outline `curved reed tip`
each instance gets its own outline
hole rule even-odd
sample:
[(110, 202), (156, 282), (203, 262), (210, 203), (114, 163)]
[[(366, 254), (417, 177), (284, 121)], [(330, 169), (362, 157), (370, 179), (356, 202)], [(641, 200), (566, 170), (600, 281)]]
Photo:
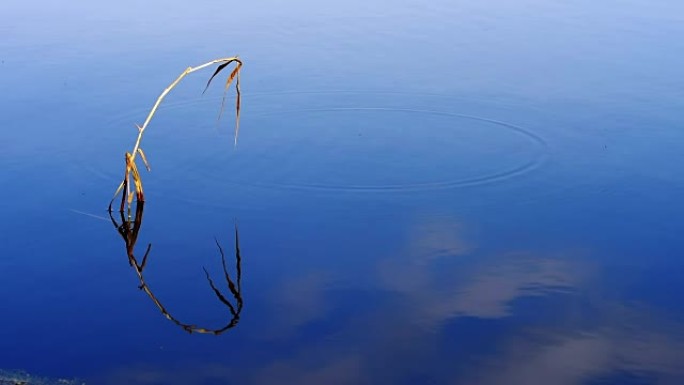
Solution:
[[(195, 67), (189, 67), (184, 71), (162, 92), (149, 112), (145, 121), (142, 125), (136, 125), (138, 132), (137, 138), (133, 149), (129, 154), (127, 151), (125, 160), (126, 166), (125, 171), (125, 175), (122, 182), (117, 189), (112, 200), (108, 208), (110, 212), (113, 200), (121, 193), (122, 197), (121, 210), (122, 212), (126, 201), (129, 208), (135, 198), (140, 202), (144, 201), (144, 196), (142, 188), (142, 181), (136, 163), (136, 158), (139, 154), (147, 170), (150, 171), (150, 167), (146, 156), (141, 147), (142, 138), (145, 131), (160, 105), (169, 92), (175, 88), (185, 76), (191, 73), (216, 64), (219, 64), (214, 72), (209, 79), (203, 92), (204, 93), (215, 77), (232, 63), (236, 63), (235, 68), (233, 68), (226, 81), (223, 98), (219, 115), (219, 120), (223, 110), (226, 94), (234, 79), (235, 80), (236, 98), (236, 122), (234, 142), (234, 149), (236, 149), (238, 139), (241, 97), (240, 86), (240, 72), (243, 62), (236, 56), (232, 57), (216, 59), (205, 63)], [(136, 195), (131, 194), (130, 187), (131, 189), (130, 179), (132, 175)]]

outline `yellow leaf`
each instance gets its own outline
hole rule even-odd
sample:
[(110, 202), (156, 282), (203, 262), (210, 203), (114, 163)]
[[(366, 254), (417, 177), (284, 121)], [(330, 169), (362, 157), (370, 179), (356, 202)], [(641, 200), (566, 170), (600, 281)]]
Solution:
[(147, 171), (151, 171), (151, 169), (148, 162), (146, 157), (142, 149), (143, 148), (138, 148), (138, 152), (140, 155), (147, 170)]

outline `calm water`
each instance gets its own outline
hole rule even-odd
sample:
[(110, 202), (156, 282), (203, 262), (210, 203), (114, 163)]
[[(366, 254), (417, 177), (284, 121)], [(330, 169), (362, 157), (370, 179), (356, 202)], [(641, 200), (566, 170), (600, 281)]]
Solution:
[[(53, 378), (78, 378), (92, 384), (684, 384), (684, 247), (681, 242), (684, 213), (684, 118), (684, 2), (673, 0), (384, 1), (227, 3), (220, 1), (34, 3), (6, 0), (0, 6), (0, 146), (2, 257), (0, 261), (0, 369)], [(124, 170), (123, 154), (132, 148), (136, 131), (158, 94), (186, 67), (237, 53), (244, 59), (241, 136), (234, 150), (230, 109), (217, 125), (221, 83), (200, 95), (210, 71), (189, 76), (169, 97), (142, 142), (153, 171), (144, 175), (147, 200), (135, 252), (140, 260), (151, 243), (144, 273), (148, 286), (177, 323), (225, 330), (221, 335), (190, 334), (164, 316), (144, 290), (126, 255), (126, 244), (105, 211)], [(235, 294), (227, 287), (215, 238), (222, 245)], [(204, 266), (232, 308), (218, 300), (205, 277)], [(235, 256), (235, 224), (239, 228), (240, 284)]]

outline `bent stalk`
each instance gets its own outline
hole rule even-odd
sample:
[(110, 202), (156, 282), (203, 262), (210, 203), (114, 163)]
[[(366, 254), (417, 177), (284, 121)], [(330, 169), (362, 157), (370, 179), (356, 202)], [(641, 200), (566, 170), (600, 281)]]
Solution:
[[(116, 190), (108, 208), (111, 213), (112, 205), (117, 196), (121, 193), (122, 197), (120, 208), (121, 213), (127, 206), (130, 217), (131, 205), (135, 197), (139, 202), (144, 202), (144, 195), (142, 185), (142, 180), (136, 164), (136, 156), (139, 154), (142, 159), (144, 164), (149, 172), (150, 168), (146, 157), (141, 147), (141, 143), (143, 135), (162, 102), (169, 92), (175, 88), (186, 76), (190, 74), (211, 66), (215, 64), (219, 64), (216, 70), (207, 83), (205, 90), (208, 88), (215, 76), (230, 64), (236, 63), (225, 84), (222, 104), (219, 114), (219, 119), (223, 110), (226, 94), (234, 79), (236, 83), (236, 121), (234, 137), (234, 144), (236, 147), (239, 130), (239, 123), (241, 99), (240, 85), (240, 70), (243, 64), (239, 57), (233, 57), (217, 59), (194, 67), (189, 67), (182, 72), (170, 85), (163, 90), (148, 114), (142, 126), (138, 126), (138, 134), (135, 143), (131, 152), (127, 152), (125, 156), (125, 174), (122, 181)], [(135, 188), (135, 196), (131, 193), (131, 185), (130, 180), (132, 177)]]

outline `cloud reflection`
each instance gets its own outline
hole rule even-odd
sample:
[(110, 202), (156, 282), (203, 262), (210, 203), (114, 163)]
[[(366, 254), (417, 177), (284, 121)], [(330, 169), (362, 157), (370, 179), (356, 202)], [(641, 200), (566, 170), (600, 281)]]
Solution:
[[(273, 324), (285, 324), (287, 338), (278, 341), (287, 353), (260, 355), (249, 369), (239, 369), (228, 363), (223, 367), (224, 381), (247, 384), (288, 384), (307, 385), (328, 384), (425, 383), (507, 385), (544, 383), (576, 385), (600, 382), (680, 384), (684, 379), (684, 328), (679, 324), (648, 313), (654, 310), (642, 305), (626, 304), (604, 287), (589, 258), (577, 254), (525, 251), (481, 256), (476, 246), (463, 235), (465, 225), (442, 219), (414, 225), (408, 242), (398, 251), (367, 267), (376, 273), (371, 282), (347, 281), (347, 289), (366, 304), (341, 322), (335, 308), (359, 305), (332, 301), (325, 273), (294, 277), (283, 285), (290, 294), (280, 297), (292, 315), (284, 317), (280, 306), (272, 316)], [(202, 367), (186, 368), (196, 374), (195, 383), (219, 383), (216, 370), (203, 374)], [(257, 350), (268, 349), (277, 337), (265, 341), (261, 335), (252, 337)], [(125, 379), (128, 384), (152, 384), (131, 372)], [(166, 375), (163, 383), (176, 384), (181, 376)], [(316, 330), (311, 329), (310, 320), (316, 320)], [(341, 326), (321, 329), (322, 324)]]
[(637, 324), (635, 330), (618, 324), (614, 329), (609, 327), (604, 329), (581, 333), (560, 332), (551, 335), (543, 342), (520, 338), (508, 344), (501, 355), (492, 358), (481, 364), (470, 382), (486, 385), (504, 384), (517, 385), (536, 383), (550, 383), (562, 385), (582, 384), (592, 380), (609, 379), (613, 376), (626, 375), (633, 380), (640, 379), (639, 384), (648, 379), (660, 384), (681, 384), (684, 377), (684, 368), (681, 364), (684, 356), (684, 341), (664, 333), (651, 330)]
[(476, 249), (471, 243), (463, 239), (463, 226), (456, 222), (448, 222), (442, 218), (436, 221), (427, 220), (415, 226), (405, 251), (380, 262), (378, 269), (379, 280), (385, 289), (400, 292), (407, 296), (424, 321), (434, 325), (456, 316), (468, 316), (486, 318), (497, 318), (509, 315), (510, 311), (509, 304), (520, 297), (529, 296), (539, 296), (554, 292), (571, 290), (578, 282), (580, 275), (578, 269), (567, 260), (545, 256), (541, 257), (529, 252), (510, 253), (491, 259), (489, 264), (461, 264), (456, 268), (465, 270), (454, 274), (452, 279), (441, 282), (436, 276), (434, 265), (443, 264), (443, 260), (460, 256), (464, 259)]

